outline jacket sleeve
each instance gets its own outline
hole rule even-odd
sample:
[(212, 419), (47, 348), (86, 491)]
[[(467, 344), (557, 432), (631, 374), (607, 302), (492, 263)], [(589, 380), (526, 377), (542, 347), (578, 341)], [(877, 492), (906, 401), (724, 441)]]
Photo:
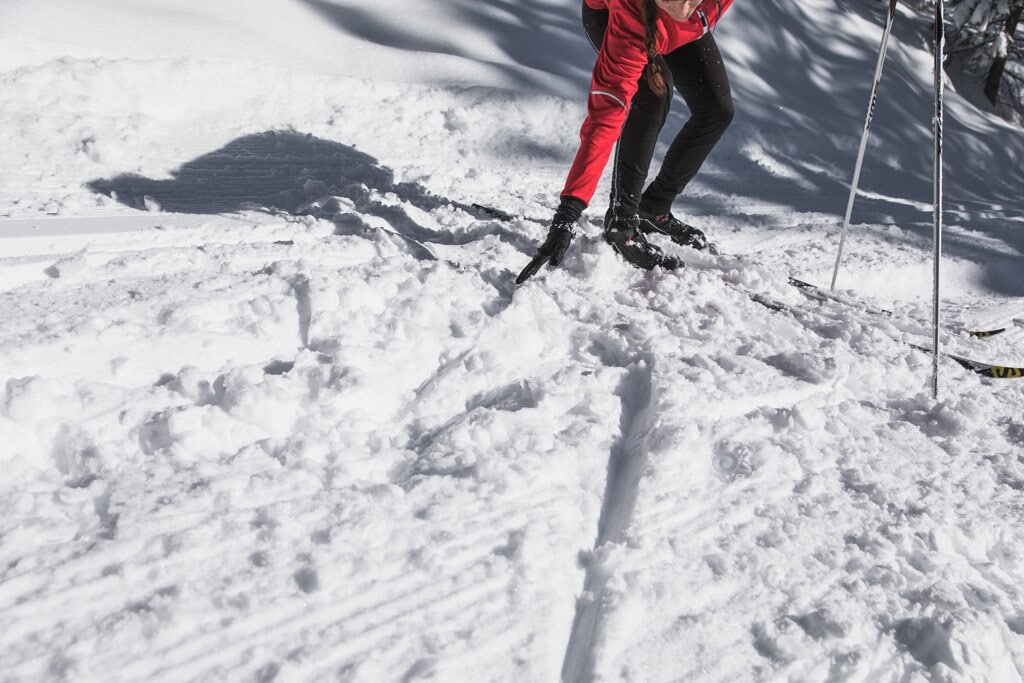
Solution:
[(589, 204), (620, 134), (647, 61), (644, 39), (644, 22), (633, 2), (621, 2), (610, 11), (607, 30), (594, 67), (588, 101), (588, 113), (580, 131), (580, 145), (561, 195), (575, 197)]

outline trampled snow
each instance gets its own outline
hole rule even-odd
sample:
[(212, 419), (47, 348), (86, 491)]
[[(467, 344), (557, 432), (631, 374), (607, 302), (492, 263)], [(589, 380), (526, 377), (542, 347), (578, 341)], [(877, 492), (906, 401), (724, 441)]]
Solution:
[[(931, 274), (931, 64), (927, 20), (904, 8), (897, 17), (839, 288), (867, 306), (812, 302), (787, 283), (788, 276), (828, 285), (881, 31), (883, 4), (811, 1), (795, 5), (738, 1), (715, 33), (729, 66), (738, 111), (733, 127), (674, 211), (702, 225), (726, 255), (707, 256), (662, 243), (688, 263), (682, 271), (643, 273), (623, 263), (599, 237), (607, 186), (603, 186), (565, 263), (516, 288), (512, 281), (542, 239), (577, 140), (593, 53), (578, 29), (578, 3), (554, 0), (527, 3), (154, 0), (142, 3), (7, 0), (0, 12), (0, 376), (0, 680), (691, 681), (1011, 681), (1024, 679), (1024, 379), (985, 379), (943, 359), (939, 400), (931, 399), (929, 337)], [(1024, 209), (1020, 201), (1024, 134), (947, 94), (944, 348), (978, 360), (1024, 367)], [(1008, 330), (987, 340), (957, 333), (961, 327)], [(662, 142), (685, 120), (677, 100)], [(480, 202), (515, 216), (502, 221), (472, 205)]]

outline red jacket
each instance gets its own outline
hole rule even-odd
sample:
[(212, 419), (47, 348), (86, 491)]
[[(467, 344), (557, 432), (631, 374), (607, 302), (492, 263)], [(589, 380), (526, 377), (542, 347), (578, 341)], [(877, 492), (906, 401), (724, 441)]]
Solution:
[[(623, 126), (633, 97), (648, 60), (644, 41), (645, 25), (641, 8), (642, 0), (585, 0), (591, 9), (605, 9), (609, 11), (608, 27), (593, 70), (587, 117), (581, 128), (581, 143), (560, 196), (572, 196), (589, 204)], [(710, 31), (734, 0), (705, 0), (686, 22), (676, 22), (659, 8), (658, 15), (657, 49), (660, 54), (666, 54), (701, 37)]]

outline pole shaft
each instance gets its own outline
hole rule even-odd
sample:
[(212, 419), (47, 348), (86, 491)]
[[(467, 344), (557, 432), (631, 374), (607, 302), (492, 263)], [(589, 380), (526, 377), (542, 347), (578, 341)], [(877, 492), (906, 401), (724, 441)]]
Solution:
[(933, 398), (937, 400), (939, 396), (940, 314), (941, 291), (940, 286), (942, 243), (943, 203), (943, 171), (942, 154), (943, 132), (943, 57), (945, 42), (944, 19), (944, 0), (936, 0), (935, 11), (935, 39), (934, 72), (935, 107), (933, 123), (934, 149), (934, 188), (933, 207), (934, 215), (933, 298), (933, 361), (932, 386)]
[(830, 289), (834, 291), (841, 262), (842, 256), (856, 195), (869, 136), (869, 130), (874, 116), (877, 99), (877, 92), (882, 75), (888, 43), (897, 7), (898, 0), (890, 0), (885, 26), (882, 38), (871, 91), (865, 123), (863, 129), (851, 185), (851, 189), (843, 222), (838, 252)]

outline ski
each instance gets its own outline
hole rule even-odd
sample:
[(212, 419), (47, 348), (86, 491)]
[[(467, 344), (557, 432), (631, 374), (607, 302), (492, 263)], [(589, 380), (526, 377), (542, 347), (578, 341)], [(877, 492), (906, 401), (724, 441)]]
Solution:
[[(1024, 377), (1024, 367), (1000, 365), (979, 361), (940, 350), (939, 357), (948, 358), (970, 372), (984, 377), (996, 379), (1014, 379)], [(736, 286), (729, 285), (747, 295), (752, 301), (773, 311), (787, 313), (798, 319), (808, 313), (800, 307), (773, 299), (763, 294), (747, 292)], [(906, 342), (911, 348), (932, 354), (932, 349), (912, 343)]]
[(547, 223), (551, 218), (532, 218), (528, 216), (514, 216), (506, 211), (482, 204), (474, 204), (468, 205), (473, 209), (482, 212), (485, 216), (499, 220), (505, 223), (510, 223), (514, 220), (518, 219), (528, 221), (531, 223)]
[(472, 202), (471, 207), (475, 209), (479, 210), (493, 218), (506, 222), (510, 222), (516, 218), (513, 215), (496, 208)]
[[(821, 301), (831, 301), (848, 306), (857, 306), (871, 314), (889, 317), (898, 317), (895, 312), (885, 309), (872, 306), (862, 302), (855, 302), (820, 287), (790, 276), (789, 283), (797, 288), (809, 298)], [(952, 331), (981, 339), (986, 339), (1006, 331), (1007, 327), (983, 330), (974, 330), (963, 327), (953, 327)], [(925, 325), (923, 321), (912, 319), (914, 322)]]
[[(1017, 367), (989, 364), (946, 352), (940, 352), (939, 356), (951, 359), (962, 367), (976, 374), (997, 379), (1008, 379), (1024, 377), (1024, 367)], [(911, 347), (930, 354), (934, 351), (929, 348), (912, 344)]]

